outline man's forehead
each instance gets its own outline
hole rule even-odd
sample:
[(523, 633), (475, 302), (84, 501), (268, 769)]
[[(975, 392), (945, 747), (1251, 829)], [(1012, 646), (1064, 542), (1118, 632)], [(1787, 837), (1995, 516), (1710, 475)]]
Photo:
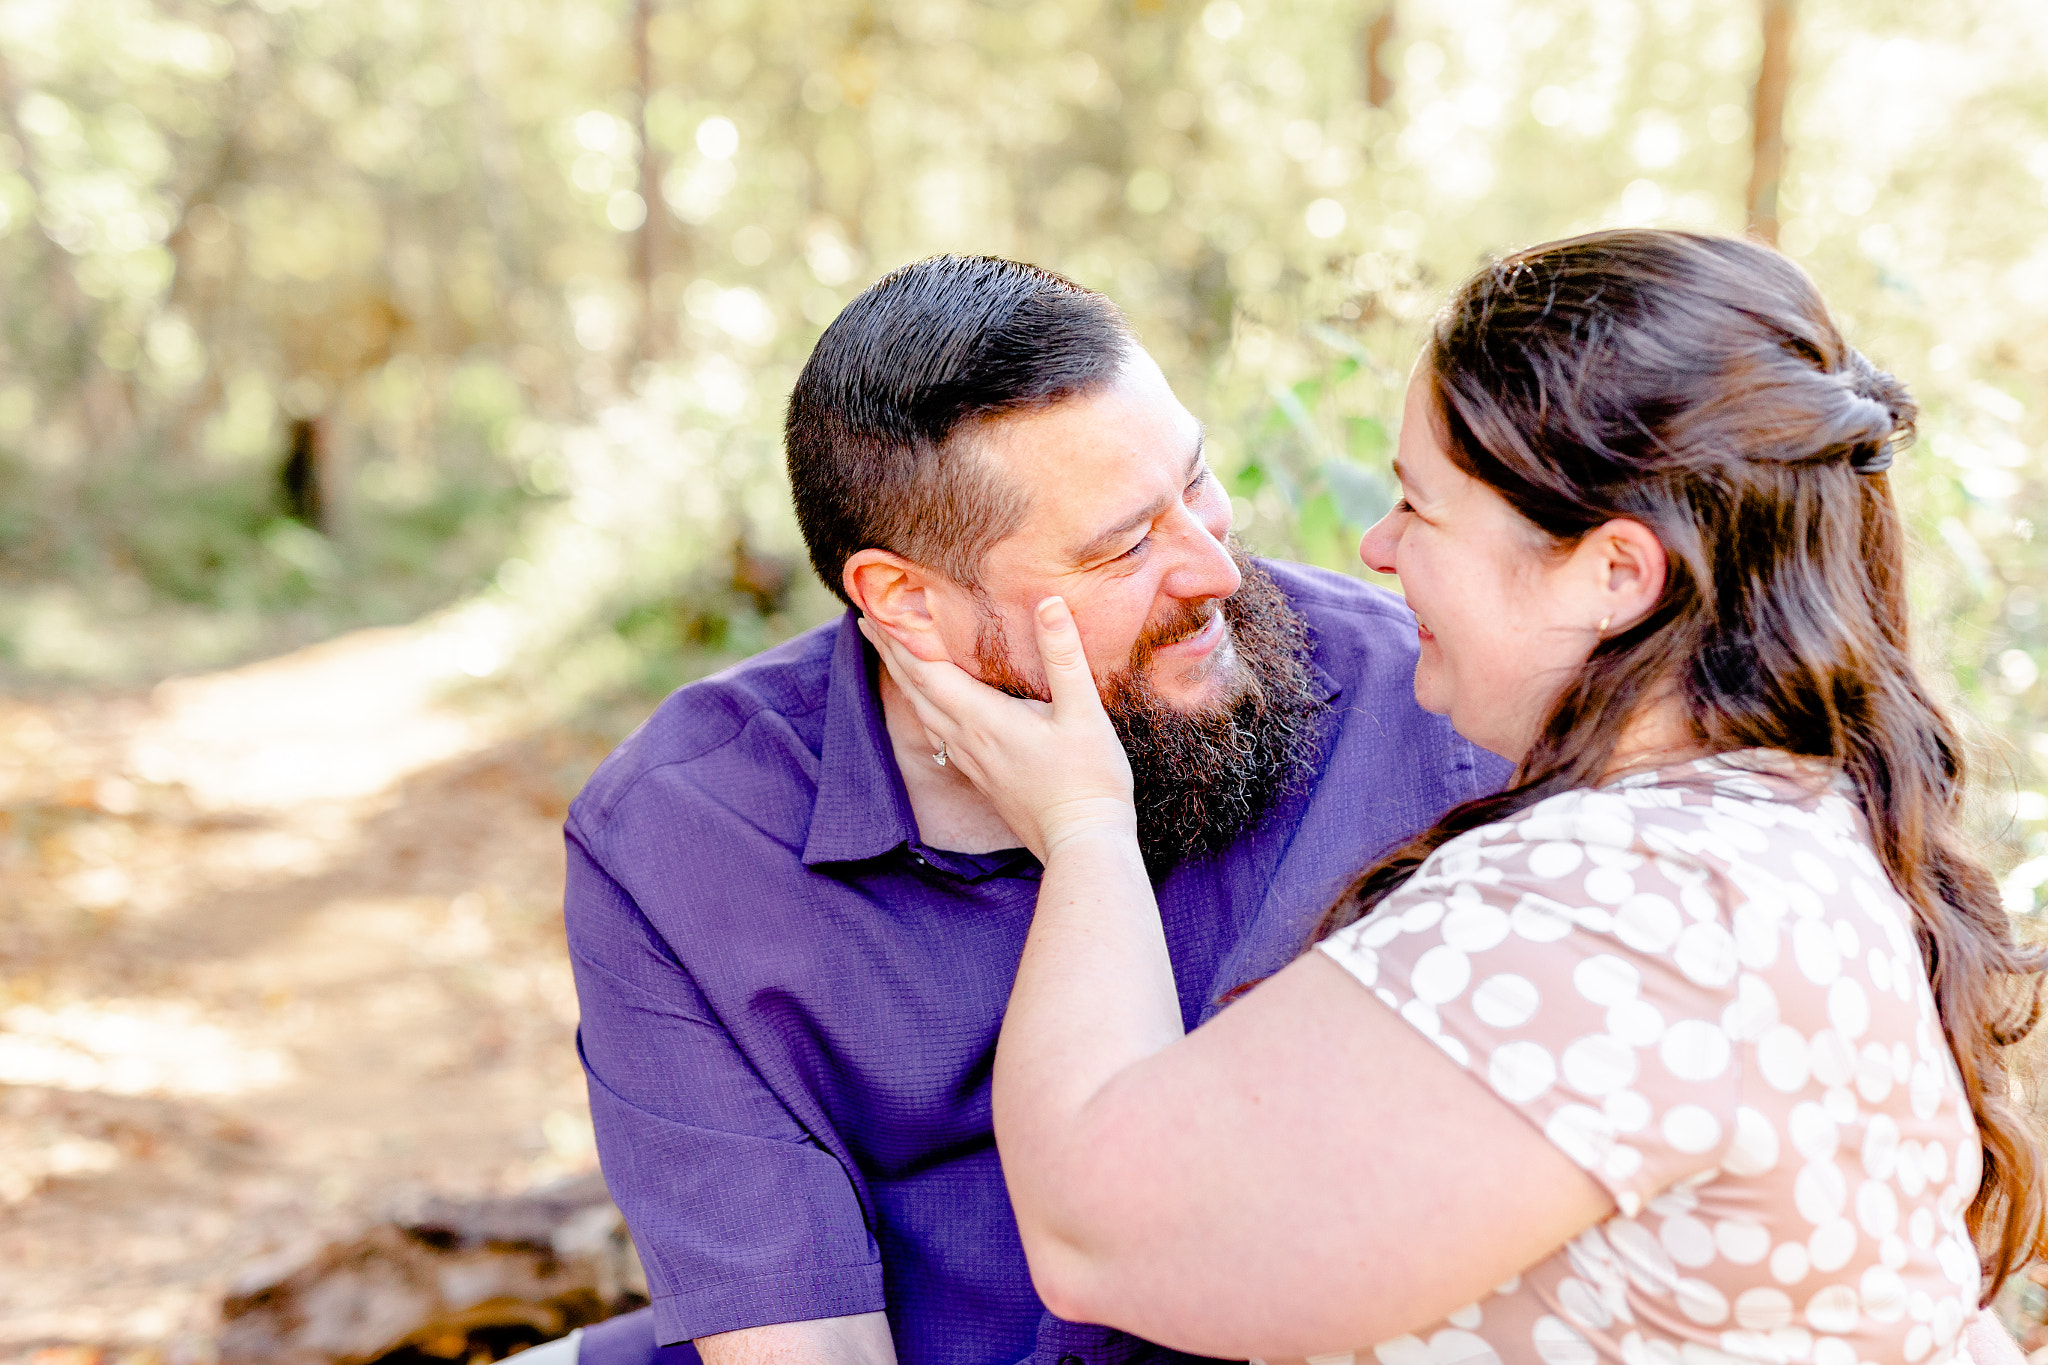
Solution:
[(966, 438), (997, 474), (1012, 479), (1021, 489), (1066, 494), (1092, 492), (1096, 483), (1075, 483), (1076, 476), (1100, 478), (1114, 473), (1128, 463), (1156, 456), (1163, 448), (1183, 452), (1200, 428), (1147, 354), (1139, 350), (1108, 383), (1039, 406), (985, 418)]

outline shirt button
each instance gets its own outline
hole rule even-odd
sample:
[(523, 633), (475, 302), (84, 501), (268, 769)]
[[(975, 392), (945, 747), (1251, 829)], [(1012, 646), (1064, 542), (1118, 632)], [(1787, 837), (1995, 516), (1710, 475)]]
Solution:
[(1060, 1356), (1056, 1365), (1086, 1365), (1084, 1359), (1079, 1354), (1070, 1354)]

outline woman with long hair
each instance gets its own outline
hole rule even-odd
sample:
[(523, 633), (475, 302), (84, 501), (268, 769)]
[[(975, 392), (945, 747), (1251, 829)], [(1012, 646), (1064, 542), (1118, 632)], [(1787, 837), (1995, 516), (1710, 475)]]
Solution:
[(2017, 946), (1991, 879), (1958, 830), (1962, 744), (1916, 672), (1908, 644), (1903, 532), (1885, 471), (1915, 418), (1906, 390), (1847, 345), (1810, 280), (1777, 253), (1743, 240), (1619, 230), (1523, 250), (1483, 269), (1440, 312), (1411, 382), (1396, 466), (1403, 499), (1363, 540), (1365, 563), (1399, 576), (1418, 623), (1417, 699), (1518, 766), (1507, 790), (1458, 808), (1363, 871), (1329, 911), (1318, 945), (1187, 1037), (1134, 829), (1128, 775), (1063, 603), (1040, 605), (1037, 641), (1051, 703), (1011, 700), (868, 629), (929, 730), (1045, 863), (1044, 883), (996, 1058), (994, 1127), (1036, 1285), (1052, 1310), (1205, 1355), (1453, 1362), (1941, 1362), (1960, 1355), (1991, 1289), (2045, 1245), (2040, 1153), (2004, 1060), (2037, 1016), (2041, 959)]

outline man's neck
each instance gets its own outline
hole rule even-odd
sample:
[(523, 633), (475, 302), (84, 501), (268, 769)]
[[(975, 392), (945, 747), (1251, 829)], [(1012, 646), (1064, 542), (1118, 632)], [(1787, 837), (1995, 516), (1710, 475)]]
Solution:
[(885, 724), (923, 844), (929, 847), (963, 853), (984, 853), (1020, 847), (1022, 843), (977, 789), (954, 767), (933, 762), (934, 748), (909, 701), (884, 668), (877, 670)]

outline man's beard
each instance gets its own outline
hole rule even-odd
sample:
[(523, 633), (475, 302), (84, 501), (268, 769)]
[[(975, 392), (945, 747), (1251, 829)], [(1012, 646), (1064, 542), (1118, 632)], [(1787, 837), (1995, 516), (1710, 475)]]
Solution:
[[(1236, 675), (1226, 696), (1195, 712), (1181, 711), (1159, 696), (1147, 668), (1157, 648), (1191, 636), (1207, 622), (1211, 605), (1185, 604), (1166, 620), (1147, 627), (1127, 664), (1101, 683), (1102, 700), (1126, 751), (1133, 772), (1139, 842), (1149, 871), (1157, 878), (1184, 858), (1215, 854), (1262, 819), (1279, 796), (1303, 786), (1316, 770), (1327, 709), (1309, 663), (1308, 626), (1267, 573), (1233, 544), (1232, 553), (1243, 578), (1239, 590), (1220, 604), (1236, 653)], [(999, 616), (985, 610), (975, 649), (981, 680), (1013, 696), (1046, 698), (1015, 669)]]

